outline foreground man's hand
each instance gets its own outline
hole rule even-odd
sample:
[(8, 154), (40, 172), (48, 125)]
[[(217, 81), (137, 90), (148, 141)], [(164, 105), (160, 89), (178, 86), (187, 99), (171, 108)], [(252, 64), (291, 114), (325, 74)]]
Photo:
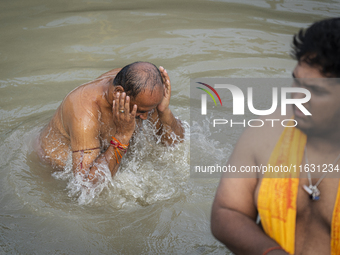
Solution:
[(159, 69), (162, 76), (163, 83), (164, 89), (164, 95), (163, 99), (159, 105), (158, 104), (157, 109), (159, 112), (163, 112), (169, 108), (171, 93), (171, 86), (170, 79), (166, 70), (161, 66), (160, 65)]
[(113, 101), (112, 111), (113, 115), (113, 121), (116, 127), (116, 134), (115, 136), (120, 142), (125, 144), (128, 143), (135, 129), (136, 122), (135, 121), (136, 114), (137, 110), (137, 106), (135, 104), (130, 114), (130, 98), (128, 95), (127, 97), (125, 92), (121, 93), (117, 92), (116, 95), (115, 99)]

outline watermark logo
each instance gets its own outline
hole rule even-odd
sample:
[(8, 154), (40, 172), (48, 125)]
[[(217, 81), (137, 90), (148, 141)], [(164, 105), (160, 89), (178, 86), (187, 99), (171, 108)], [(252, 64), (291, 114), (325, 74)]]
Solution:
[[(207, 98), (206, 94), (202, 94), (201, 97), (201, 113), (202, 115), (206, 115), (207, 111)], [(221, 99), (219, 95), (215, 89), (211, 86), (205, 83), (201, 82), (197, 82), (197, 83), (205, 86), (215, 93), (215, 94), (219, 100), (219, 101), (222, 107), (223, 106), (222, 103)], [(197, 88), (202, 90), (206, 92), (206, 93), (210, 95), (210, 96), (213, 100), (215, 104), (216, 107), (217, 105), (216, 101), (214, 97), (209, 90), (199, 87), (197, 87)]]
[[(294, 105), (305, 115), (312, 115), (303, 105), (309, 101), (311, 97), (311, 93), (307, 89), (294, 87), (282, 87), (281, 90), (281, 115), (286, 115), (286, 109), (288, 104)], [(231, 93), (233, 101), (233, 115), (244, 115), (245, 101), (245, 97), (243, 92), (240, 88), (235, 85), (229, 84), (215, 84), (215, 88), (220, 89), (228, 89)], [(262, 116), (269, 115), (275, 112), (278, 106), (278, 88), (273, 86), (272, 90), (272, 104), (270, 108), (265, 110), (259, 110), (254, 107), (253, 98), (253, 88), (248, 86), (247, 91), (247, 105), (250, 112), (256, 115)], [(207, 115), (207, 99), (206, 94), (201, 94), (201, 115)], [(201, 82), (196, 82), (207, 87), (213, 91), (219, 100), (222, 107), (222, 102), (220, 97), (216, 90), (211, 86), (205, 83)], [(288, 95), (292, 93), (299, 93), (304, 95), (304, 97), (296, 98), (289, 98)], [(198, 87), (197, 88), (202, 90), (209, 94), (213, 100), (216, 107), (217, 105), (216, 101), (213, 96), (208, 90)]]
[[(250, 147), (254, 152), (259, 148), (265, 148), (270, 142), (273, 148), (281, 132), (286, 129), (288, 134), (294, 131), (294, 127), (304, 130), (313, 127), (313, 121), (321, 112), (313, 112), (313, 107), (321, 106), (319, 99), (326, 99), (324, 93), (318, 93), (317, 88), (321, 90), (334, 88), (333, 84), (339, 84), (339, 80), (321, 79), (297, 79), (293, 77), (281, 78), (209, 78), (196, 78), (190, 80), (190, 174), (192, 178), (210, 177), (220, 177), (222, 173), (229, 178), (254, 178), (254, 176), (261, 176), (267, 172), (275, 173), (296, 173), (300, 170), (299, 166), (289, 165), (248, 164), (246, 157)], [(227, 162), (244, 130), (248, 129), (241, 140), (244, 151), (237, 148), (239, 153), (233, 154), (233, 161)], [(232, 162), (238, 162), (237, 166), (232, 164)]]

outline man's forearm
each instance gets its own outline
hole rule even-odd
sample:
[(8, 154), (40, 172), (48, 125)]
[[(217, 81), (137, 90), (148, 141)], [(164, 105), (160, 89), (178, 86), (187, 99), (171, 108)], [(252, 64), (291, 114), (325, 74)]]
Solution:
[[(219, 208), (215, 205), (213, 208), (211, 219), (211, 229), (214, 236), (223, 243), (234, 253), (238, 255), (262, 255), (267, 250), (272, 247), (277, 247), (279, 246), (274, 240), (267, 236), (255, 222), (247, 216), (235, 211), (224, 208)], [(282, 250), (272, 250), (269, 255), (277, 255), (281, 254), (284, 255), (289, 254)]]
[(184, 137), (184, 129), (180, 120), (175, 118), (174, 116), (169, 108), (166, 109), (166, 110), (162, 112), (158, 111), (158, 115), (161, 126), (162, 138), (162, 142), (167, 142), (168, 144), (172, 144), (173, 140), (171, 136), (173, 132), (178, 138), (183, 139)]
[[(109, 146), (107, 150), (103, 153), (95, 160), (95, 164), (90, 168), (89, 179), (90, 181), (94, 182), (94, 183), (98, 181), (98, 169), (97, 165), (103, 164), (107, 164), (108, 167), (111, 173), (111, 176), (114, 176), (118, 170), (121, 161), (123, 156), (126, 153), (122, 149), (116, 148), (113, 146)], [(130, 140), (128, 136), (116, 135), (116, 137), (121, 143), (125, 143), (128, 144), (129, 140)]]
[[(98, 166), (103, 164), (107, 165), (111, 173), (112, 178), (116, 173), (120, 164), (121, 159), (120, 156), (117, 156), (119, 160), (117, 161), (117, 157), (116, 159), (114, 149), (111, 145), (104, 153), (100, 154), (96, 160), (95, 160), (93, 165), (90, 169), (88, 177), (88, 180), (94, 183), (96, 183), (100, 174)], [(121, 150), (120, 152), (123, 157)]]

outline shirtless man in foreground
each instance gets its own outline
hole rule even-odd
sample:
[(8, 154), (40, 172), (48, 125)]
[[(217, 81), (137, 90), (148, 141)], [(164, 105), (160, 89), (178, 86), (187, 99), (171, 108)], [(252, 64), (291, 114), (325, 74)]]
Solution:
[(105, 163), (108, 167), (113, 177), (117, 171), (120, 163), (138, 123), (148, 118), (154, 123), (158, 135), (161, 135), (161, 141), (167, 145), (182, 140), (185, 133), (180, 121), (176, 119), (169, 108), (171, 89), (169, 77), (164, 67), (157, 68), (153, 64), (145, 62), (136, 62), (122, 68), (114, 69), (102, 75), (94, 81), (80, 86), (69, 93), (58, 108), (49, 124), (43, 129), (40, 135), (40, 156), (56, 168), (63, 168), (70, 153), (72, 153), (73, 173), (82, 175), (83, 179), (96, 183), (102, 173), (98, 166)]
[[(292, 247), (291, 251), (286, 251), (279, 240), (272, 238), (255, 222), (259, 211), (259, 198), (260, 188), (265, 179), (258, 179), (255, 173), (252, 178), (221, 178), (212, 207), (211, 226), (213, 235), (230, 249), (233, 253), (255, 255), (260, 254), (277, 255), (281, 254), (310, 255), (340, 254), (339, 236), (340, 231), (332, 228), (339, 225), (339, 219), (340, 212), (334, 209), (339, 201), (339, 178), (327, 178), (320, 180), (320, 175), (316, 176), (312, 174), (312, 184), (316, 185), (319, 180), (321, 181), (317, 187), (320, 191), (320, 199), (316, 201), (311, 199), (304, 185), (309, 186), (309, 181), (305, 174), (298, 179), (296, 201), (293, 205), (296, 209), (296, 216), (292, 222)], [(328, 164), (339, 165), (340, 143), (340, 84), (334, 84), (314, 79), (310, 84), (307, 80), (297, 80), (294, 84), (310, 91), (311, 99), (303, 105), (312, 115), (305, 116), (298, 108), (294, 107), (287, 111), (287, 116), (282, 116), (278, 113), (266, 118), (273, 119), (283, 119), (293, 115), (298, 124), (296, 129), (307, 138), (305, 145), (301, 148), (302, 154), (300, 164), (319, 165)], [(294, 37), (293, 48), (294, 54), (298, 62), (293, 72), (293, 78), (340, 78), (340, 18), (317, 22)], [(271, 156), (275, 146), (284, 130), (282, 126), (274, 128), (269, 125), (259, 128), (249, 128), (241, 135), (227, 164), (240, 168), (240, 166), (266, 166)], [(265, 192), (264, 199), (273, 196), (275, 201), (281, 197), (286, 198), (289, 193), (280, 194), (280, 185), (278, 190)], [(292, 98), (302, 97), (302, 94), (293, 94)], [(271, 222), (279, 219), (274, 217)], [(275, 182), (274, 178), (268, 182)], [(261, 221), (263, 226), (263, 219), (261, 215)]]

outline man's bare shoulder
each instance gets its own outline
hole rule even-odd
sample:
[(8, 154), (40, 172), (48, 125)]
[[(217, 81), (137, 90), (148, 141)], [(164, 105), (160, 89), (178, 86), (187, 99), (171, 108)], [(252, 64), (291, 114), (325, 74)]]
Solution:
[[(266, 165), (273, 150), (280, 136), (284, 129), (281, 122), (285, 119), (287, 119), (286, 116), (281, 116), (280, 109), (271, 115), (257, 118), (263, 121), (264, 125), (260, 127), (248, 127), (241, 135), (234, 148), (233, 152), (228, 161), (228, 165), (234, 166), (238, 169), (255, 166)], [(244, 173), (236, 178), (227, 178), (229, 174), (225, 174), (220, 183), (218, 190), (216, 194), (215, 203), (216, 208), (219, 206), (240, 212), (243, 214), (248, 216), (255, 220), (257, 214), (255, 204), (255, 193), (259, 183), (258, 175), (254, 172)]]
[(284, 120), (289, 119), (291, 112), (288, 108), (287, 111), (287, 116), (282, 116), (279, 108), (277, 111), (272, 114), (268, 116), (264, 116), (259, 118), (264, 124), (260, 127), (249, 127), (243, 132), (238, 141), (235, 147), (236, 153), (238, 152), (239, 156), (237, 159), (242, 161), (241, 156), (246, 155), (253, 158), (252, 162), (257, 165), (266, 164), (279, 138), (285, 127), (283, 126), (288, 123)]
[(80, 86), (68, 95), (67, 95), (62, 104), (62, 109), (65, 126), (69, 131), (74, 130), (74, 128), (81, 129), (91, 126), (93, 128), (97, 129), (96, 126), (99, 126), (99, 121), (101, 113), (101, 103), (97, 102), (100, 100), (103, 100), (100, 91), (96, 91), (96, 88), (89, 86)]

